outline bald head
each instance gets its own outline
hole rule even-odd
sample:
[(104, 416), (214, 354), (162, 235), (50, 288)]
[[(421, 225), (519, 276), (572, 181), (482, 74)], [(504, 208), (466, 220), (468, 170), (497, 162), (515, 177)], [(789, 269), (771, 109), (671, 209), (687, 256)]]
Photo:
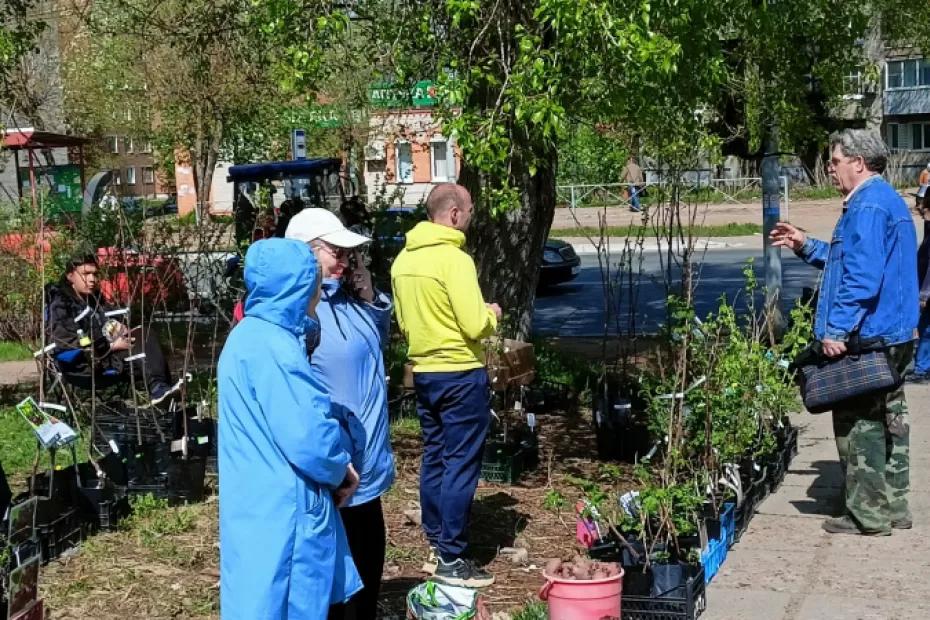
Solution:
[(432, 223), (448, 226), (462, 231), (466, 230), (471, 218), (473, 207), (472, 199), (467, 189), (462, 186), (452, 183), (443, 183), (435, 186), (427, 197), (426, 208), (429, 219)]

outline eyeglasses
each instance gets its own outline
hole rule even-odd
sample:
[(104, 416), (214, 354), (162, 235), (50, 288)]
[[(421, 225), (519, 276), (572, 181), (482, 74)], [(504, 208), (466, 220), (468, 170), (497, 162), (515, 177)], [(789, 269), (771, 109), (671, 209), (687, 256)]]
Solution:
[(311, 244), (312, 247), (323, 249), (337, 260), (345, 258), (348, 254), (348, 250), (330, 245), (330, 244), (320, 241), (322, 242), (316, 242)]
[(846, 163), (850, 163), (859, 158), (855, 157), (846, 157), (848, 158), (840, 159), (834, 158), (826, 163), (826, 167), (829, 171), (831, 169), (835, 169), (841, 164)]

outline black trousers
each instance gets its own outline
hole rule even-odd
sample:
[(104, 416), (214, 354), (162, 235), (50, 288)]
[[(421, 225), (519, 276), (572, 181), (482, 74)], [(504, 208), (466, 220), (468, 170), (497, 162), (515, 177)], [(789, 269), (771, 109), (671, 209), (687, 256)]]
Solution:
[(328, 620), (375, 620), (377, 613), (377, 605), (381, 582), (386, 546), (386, 532), (380, 497), (371, 501), (361, 505), (343, 508), (340, 511), (345, 528), (351, 553), (364, 587), (345, 604), (331, 606)]
[[(130, 381), (130, 364), (137, 373), (136, 378), (142, 381), (149, 392), (158, 384), (170, 385), (172, 383), (170, 371), (156, 333), (153, 331), (147, 334), (137, 334), (130, 350), (115, 352), (97, 361), (95, 378), (91, 379), (91, 369), (89, 365), (82, 366), (77, 372), (69, 372), (69, 368), (63, 368), (65, 379), (71, 384), (84, 389), (89, 389), (93, 386), (104, 388)], [(145, 359), (127, 363), (126, 358), (145, 352)], [(85, 354), (88, 360), (90, 354)]]

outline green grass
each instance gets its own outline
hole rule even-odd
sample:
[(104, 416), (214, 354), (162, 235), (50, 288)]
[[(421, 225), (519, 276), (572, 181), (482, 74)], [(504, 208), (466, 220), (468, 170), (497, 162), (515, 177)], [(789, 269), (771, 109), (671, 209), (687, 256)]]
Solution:
[(5, 408), (0, 411), (0, 453), (4, 470), (8, 476), (15, 477), (25, 475), (31, 471), (36, 452), (36, 440), (34, 435), (26, 422), (14, 408)]
[(27, 360), (32, 359), (32, 352), (28, 346), (20, 342), (6, 341), (0, 341), (0, 362)]
[(418, 417), (403, 417), (392, 422), (390, 426), (390, 432), (392, 439), (396, 439), (401, 436), (419, 435), (420, 431), (420, 425)]
[[(762, 228), (760, 224), (752, 223), (729, 223), (721, 225), (698, 225), (691, 228), (693, 235), (698, 238), (713, 237), (726, 237), (745, 236), (757, 234), (761, 234)], [(612, 226), (605, 229), (606, 236), (613, 237), (634, 237), (641, 234), (647, 239), (656, 237), (653, 227), (631, 226)], [(590, 236), (596, 238), (600, 236), (600, 229), (593, 227), (575, 227), (569, 228), (552, 229), (564, 236)], [(665, 238), (668, 234), (668, 230), (660, 230), (660, 235)]]
[[(13, 407), (0, 409), (0, 455), (5, 473), (14, 481), (24, 479), (31, 474), (37, 450), (37, 444), (36, 437), (27, 423)], [(56, 466), (67, 466), (71, 464), (70, 450), (58, 450), (56, 457)], [(78, 460), (86, 459), (87, 452), (85, 438), (81, 436), (76, 448), (76, 453)], [(39, 472), (47, 469), (50, 464), (49, 451), (41, 450), (39, 465)]]

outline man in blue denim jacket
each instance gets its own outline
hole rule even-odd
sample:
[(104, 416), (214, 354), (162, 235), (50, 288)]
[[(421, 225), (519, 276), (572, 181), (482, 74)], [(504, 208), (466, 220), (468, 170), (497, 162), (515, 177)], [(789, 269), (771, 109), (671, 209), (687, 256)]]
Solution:
[[(864, 130), (846, 130), (831, 136), (831, 159), (827, 167), (835, 184), (844, 197), (844, 209), (829, 243), (811, 238), (791, 224), (778, 223), (771, 234), (773, 245), (790, 248), (807, 263), (824, 270), (813, 332), (828, 358), (847, 354), (847, 342), (857, 334), (863, 340), (882, 339), (901, 374), (911, 358), (919, 310), (916, 265), (916, 230), (905, 202), (881, 176), (887, 164), (887, 149), (876, 133)], [(823, 528), (830, 533), (889, 535), (892, 528), (911, 528), (911, 517), (906, 499), (909, 488), (909, 422), (903, 385), (891, 391), (879, 392), (838, 404), (833, 411), (833, 423), (839, 455), (845, 474), (845, 515), (825, 521)]]

